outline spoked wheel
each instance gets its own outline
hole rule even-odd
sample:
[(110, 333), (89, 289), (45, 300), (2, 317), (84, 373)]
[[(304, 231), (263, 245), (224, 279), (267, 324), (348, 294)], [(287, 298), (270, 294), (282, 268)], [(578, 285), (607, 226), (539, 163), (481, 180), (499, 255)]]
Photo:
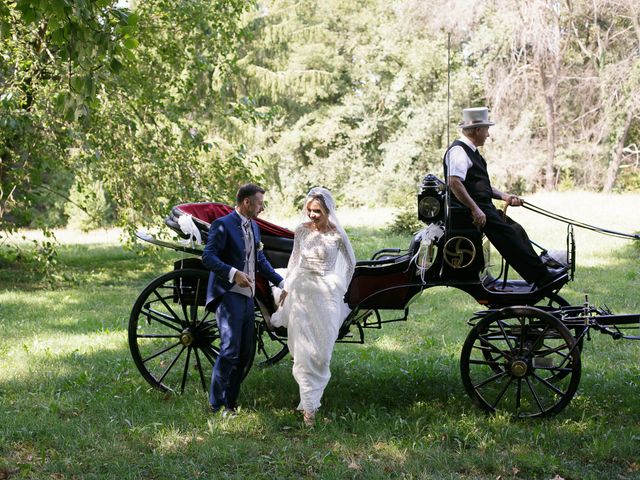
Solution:
[[(551, 293), (539, 302), (539, 304), (552, 309), (557, 309), (563, 307), (569, 306), (569, 303), (562, 297), (556, 293)], [(585, 327), (581, 326), (570, 326), (572, 327), (567, 327), (576, 340), (578, 349), (581, 353), (583, 347), (584, 339), (583, 334)], [(488, 349), (483, 352), (485, 360), (494, 360), (494, 352)], [(554, 381), (567, 375), (567, 371), (558, 371), (552, 378)], [(495, 372), (499, 372), (501, 368), (501, 364), (498, 362), (490, 362), (491, 367)]]
[[(152, 281), (142, 292), (135, 303), (129, 320), (128, 337), (130, 350), (135, 364), (147, 382), (161, 391), (183, 392), (190, 387), (198, 384), (207, 392), (209, 388), (212, 367), (219, 352), (220, 342), (218, 327), (214, 313), (204, 309), (209, 272), (204, 270), (192, 269), (179, 269), (161, 276)], [(248, 373), (255, 354), (255, 343), (254, 349), (243, 376)]]
[(486, 316), (472, 328), (463, 346), (460, 363), (462, 381), (467, 394), (483, 409), (489, 411), (507, 411), (518, 417), (540, 417), (558, 413), (571, 401), (579, 385), (581, 370), (580, 353), (574, 338), (565, 326), (552, 315), (533, 307), (508, 307)]
[(270, 328), (269, 320), (271, 313), (266, 306), (260, 299), (256, 299), (256, 309), (255, 313), (256, 321), (256, 347), (258, 358), (258, 366), (270, 366), (276, 363), (285, 357), (288, 352), (286, 329), (282, 327), (273, 329)]
[[(556, 293), (552, 292), (538, 302), (539, 305), (553, 309), (556, 309), (564, 306), (568, 306), (569, 304), (565, 299)], [(500, 372), (502, 368), (502, 363), (498, 361), (495, 361), (495, 352), (489, 349), (485, 349), (483, 352), (484, 359), (488, 361), (490, 366), (494, 372)], [(581, 351), (582, 343), (580, 339), (578, 347)], [(564, 375), (564, 372), (559, 372), (559, 375)]]
[[(553, 292), (538, 303), (544, 304), (548, 307), (555, 308), (566, 307), (570, 305), (568, 301), (558, 294)], [(584, 342), (584, 333), (586, 327), (582, 326), (571, 326), (567, 327), (576, 340), (577, 344), (579, 350), (582, 351)]]

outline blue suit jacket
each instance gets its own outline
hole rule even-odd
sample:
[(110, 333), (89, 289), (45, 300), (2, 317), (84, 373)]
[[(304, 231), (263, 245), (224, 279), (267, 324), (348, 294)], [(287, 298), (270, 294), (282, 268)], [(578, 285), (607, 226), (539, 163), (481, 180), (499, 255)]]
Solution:
[[(202, 256), (203, 265), (211, 271), (208, 284), (206, 304), (209, 309), (217, 308), (223, 294), (227, 292), (233, 285), (229, 280), (229, 274), (232, 267), (243, 272), (246, 255), (241, 219), (235, 210), (229, 214), (214, 221), (209, 229), (208, 240)], [(276, 273), (258, 246), (260, 242), (260, 232), (255, 222), (251, 221), (254, 243), (253, 249), (256, 271), (261, 273), (276, 286), (282, 281), (282, 277)]]

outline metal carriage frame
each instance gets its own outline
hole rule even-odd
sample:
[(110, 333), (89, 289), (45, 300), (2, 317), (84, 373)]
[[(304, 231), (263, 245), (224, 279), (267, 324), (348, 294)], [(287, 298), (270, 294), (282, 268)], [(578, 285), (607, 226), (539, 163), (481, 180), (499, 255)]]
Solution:
[[(474, 314), (468, 322), (471, 328), (461, 350), (460, 373), (465, 391), (480, 408), (487, 411), (504, 410), (518, 417), (541, 417), (558, 413), (570, 403), (580, 383), (582, 348), (591, 331), (607, 334), (616, 339), (640, 339), (626, 331), (640, 328), (640, 314), (615, 315), (606, 308), (597, 308), (587, 302), (573, 307), (558, 293), (573, 278), (575, 267), (575, 245), (572, 223), (567, 230), (567, 247), (563, 272), (553, 282), (540, 289), (523, 281), (509, 278), (509, 266), (503, 262), (496, 279), (485, 272), (487, 244), (482, 235), (469, 223), (467, 210), (452, 207), (445, 184), (430, 174), (423, 182), (418, 199), (418, 216), (428, 226), (441, 227), (441, 236), (426, 241), (423, 231), (412, 238), (407, 250), (385, 249), (376, 252), (369, 260), (359, 261), (344, 299), (352, 310), (343, 323), (337, 341), (343, 343), (364, 343), (366, 328), (380, 329), (385, 323), (407, 320), (411, 302), (424, 290), (438, 285), (461, 289), (487, 308)], [(210, 373), (219, 349), (219, 334), (214, 312), (206, 311), (205, 302), (209, 273), (201, 264), (202, 247), (198, 245), (163, 241), (139, 232), (139, 239), (189, 255), (175, 262), (173, 270), (153, 280), (138, 297), (130, 315), (128, 331), (129, 346), (135, 364), (147, 382), (160, 391), (184, 392), (195, 384), (208, 391)], [(271, 288), (259, 274), (256, 280), (255, 342), (251, 362), (242, 374), (247, 375), (253, 363), (267, 367), (279, 361), (288, 354), (286, 329), (271, 327), (270, 318), (275, 306)], [(165, 223), (184, 238), (188, 237), (180, 223), (188, 216), (205, 243), (210, 222), (232, 210), (230, 206), (214, 203), (176, 205)], [(286, 267), (293, 243), (293, 232), (258, 218), (265, 255), (276, 269)], [(399, 311), (401, 315), (387, 320), (382, 311)], [(548, 259), (544, 249), (540, 255)]]

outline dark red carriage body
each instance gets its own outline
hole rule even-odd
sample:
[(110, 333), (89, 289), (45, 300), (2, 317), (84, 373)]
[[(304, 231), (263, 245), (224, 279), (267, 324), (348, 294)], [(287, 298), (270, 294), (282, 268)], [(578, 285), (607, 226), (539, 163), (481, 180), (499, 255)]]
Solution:
[[(411, 254), (407, 254), (371, 261), (358, 262), (354, 275), (345, 298), (351, 308), (384, 309), (404, 309), (409, 302), (423, 287), (420, 279), (416, 278), (415, 271), (411, 263)], [(181, 229), (178, 222), (179, 216), (190, 215), (201, 233), (202, 241), (206, 244), (210, 225), (218, 218), (230, 213), (234, 208), (220, 203), (192, 203), (179, 205), (173, 208), (170, 216), (165, 220), (166, 224), (184, 238), (188, 237)], [(259, 218), (255, 220), (259, 227), (265, 255), (274, 268), (286, 268), (293, 246), (294, 232), (265, 220)], [(272, 295), (267, 282), (261, 275), (256, 280), (257, 288), (263, 299), (271, 299)]]

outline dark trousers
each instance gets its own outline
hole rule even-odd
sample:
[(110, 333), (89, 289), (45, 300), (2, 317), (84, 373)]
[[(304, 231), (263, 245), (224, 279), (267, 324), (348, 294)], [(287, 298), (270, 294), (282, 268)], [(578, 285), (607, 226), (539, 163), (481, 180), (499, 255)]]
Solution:
[(479, 206), (486, 216), (486, 223), (483, 232), (509, 265), (513, 267), (526, 282), (533, 283), (546, 275), (547, 270), (531, 245), (529, 238), (523, 227), (508, 217), (504, 218), (502, 214), (493, 206)]
[(236, 408), (243, 371), (250, 361), (255, 342), (254, 329), (254, 298), (228, 291), (223, 297), (216, 311), (216, 317), (220, 334), (220, 352), (213, 368), (209, 398), (210, 404), (216, 409), (221, 407)]

